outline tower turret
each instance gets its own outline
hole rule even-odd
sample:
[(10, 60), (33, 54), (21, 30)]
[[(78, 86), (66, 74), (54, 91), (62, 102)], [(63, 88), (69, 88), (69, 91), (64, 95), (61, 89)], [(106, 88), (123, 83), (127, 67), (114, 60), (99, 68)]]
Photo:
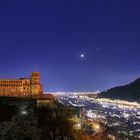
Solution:
[(38, 72), (32, 72), (30, 78), (30, 83), (31, 89), (30, 87), (31, 91), (31, 95), (41, 95), (43, 93), (42, 86), (40, 83), (40, 73)]

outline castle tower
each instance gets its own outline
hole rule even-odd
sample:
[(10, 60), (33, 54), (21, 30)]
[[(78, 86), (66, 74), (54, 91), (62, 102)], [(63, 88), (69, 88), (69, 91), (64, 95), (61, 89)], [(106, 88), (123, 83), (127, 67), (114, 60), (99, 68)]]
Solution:
[(41, 95), (43, 92), (42, 85), (40, 83), (40, 73), (38, 72), (32, 72), (30, 78), (30, 83), (31, 95)]

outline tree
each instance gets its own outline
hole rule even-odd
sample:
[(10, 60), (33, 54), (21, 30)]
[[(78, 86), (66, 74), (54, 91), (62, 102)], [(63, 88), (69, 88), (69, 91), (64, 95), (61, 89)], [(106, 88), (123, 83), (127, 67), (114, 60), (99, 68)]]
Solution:
[(57, 102), (56, 101), (53, 105), (47, 106), (42, 106), (35, 108), (35, 114), (38, 120), (39, 128), (42, 129), (42, 139), (45, 140), (45, 139), (54, 140), (58, 139), (63, 140), (65, 138), (72, 138), (72, 133), (73, 125), (71, 121), (70, 120), (70, 116), (71, 118), (72, 114), (71, 110), (65, 107)]
[(40, 140), (40, 129), (39, 131), (37, 121), (34, 117), (20, 116), (17, 116), (13, 117), (11, 121), (5, 121), (0, 124), (0, 140)]
[(10, 119), (17, 114), (18, 110), (16, 106), (12, 105), (4, 104), (6, 105), (0, 105), (0, 122), (12, 120)]

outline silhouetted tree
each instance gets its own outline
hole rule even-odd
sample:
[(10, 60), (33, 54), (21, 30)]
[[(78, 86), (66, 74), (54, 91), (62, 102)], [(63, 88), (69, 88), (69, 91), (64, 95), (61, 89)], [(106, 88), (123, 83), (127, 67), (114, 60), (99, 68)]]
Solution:
[(6, 105), (0, 105), (0, 122), (4, 121), (8, 121), (9, 120), (14, 116), (17, 114), (18, 110), (16, 106), (12, 105), (4, 104)]
[(0, 140), (40, 140), (41, 134), (40, 136), (41, 132), (38, 128), (37, 120), (33, 117), (21, 116), (16, 116), (14, 117), (13, 117), (11, 121), (5, 121), (1, 123), (0, 124)]
[(71, 110), (56, 102), (56, 103), (53, 104), (53, 106), (45, 106), (39, 107), (35, 109), (35, 114), (38, 120), (39, 128), (41, 128), (43, 133), (42, 135), (42, 139), (44, 140), (47, 139), (54, 140), (58, 139), (63, 140), (65, 138), (71, 138), (72, 140), (72, 133), (73, 125), (71, 121), (69, 120), (72, 115), (72, 114)]

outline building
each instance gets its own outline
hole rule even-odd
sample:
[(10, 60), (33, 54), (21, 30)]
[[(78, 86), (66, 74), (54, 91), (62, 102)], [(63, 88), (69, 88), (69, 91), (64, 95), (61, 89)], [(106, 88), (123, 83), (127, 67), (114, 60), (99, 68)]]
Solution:
[(40, 73), (38, 72), (32, 72), (30, 76), (30, 78), (27, 78), (23, 77), (25, 78), (13, 79), (0, 79), (0, 96), (36, 96), (41, 95), (43, 94), (43, 90), (42, 85), (40, 82)]

